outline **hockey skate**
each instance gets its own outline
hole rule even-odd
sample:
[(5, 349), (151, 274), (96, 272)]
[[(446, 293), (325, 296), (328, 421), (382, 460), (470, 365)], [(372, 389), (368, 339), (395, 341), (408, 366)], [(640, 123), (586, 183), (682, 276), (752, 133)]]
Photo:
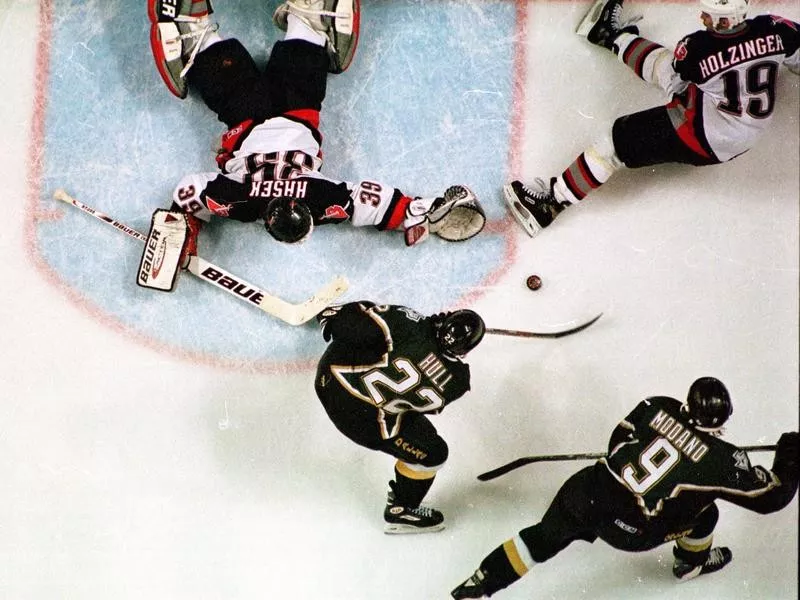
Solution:
[(477, 569), (473, 575), (454, 589), (450, 594), (455, 600), (489, 598), (485, 590), (485, 575), (481, 569)]
[(312, 29), (325, 35), (328, 39), (329, 66), (328, 71), (335, 74), (345, 71), (352, 62), (358, 42), (360, 26), (360, 0), (290, 0), (278, 6), (273, 15), (273, 22), (280, 29), (286, 32), (288, 13), (298, 17)]
[(676, 552), (675, 560), (673, 566), (673, 574), (681, 581), (687, 581), (700, 575), (712, 573), (722, 569), (732, 560), (732, 553), (730, 549), (726, 547), (714, 547), (703, 565), (695, 565), (685, 561), (677, 556)]
[(624, 21), (621, 20), (622, 5), (624, 0), (596, 0), (576, 30), (579, 35), (585, 35), (590, 43), (601, 46), (613, 51), (613, 42), (620, 33), (631, 33), (635, 35), (639, 35), (639, 28), (634, 24), (641, 20), (641, 15), (635, 15)]
[(570, 203), (559, 203), (553, 195), (553, 186), (556, 178), (551, 178), (550, 187), (540, 178), (536, 178), (532, 187), (528, 187), (516, 180), (503, 187), (504, 197), (513, 215), (531, 237), (535, 236), (544, 228), (550, 225), (557, 215), (563, 211)]
[(428, 507), (420, 506), (416, 508), (406, 507), (396, 503), (394, 499), (394, 493), (390, 491), (387, 498), (387, 504), (384, 511), (385, 533), (390, 534), (421, 533), (441, 531), (445, 527), (443, 514), (439, 511)]
[(191, 66), (206, 37), (217, 30), (218, 25), (209, 18), (213, 12), (210, 0), (148, 0), (148, 14), (151, 24), (150, 40), (152, 52), (160, 75), (170, 91), (179, 98), (186, 98), (188, 91), (185, 76)]

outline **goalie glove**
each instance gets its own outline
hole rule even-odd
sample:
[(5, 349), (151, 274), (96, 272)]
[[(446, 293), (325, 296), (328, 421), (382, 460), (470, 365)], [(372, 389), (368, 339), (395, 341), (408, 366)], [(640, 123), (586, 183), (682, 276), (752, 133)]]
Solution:
[(475, 236), (484, 228), (486, 220), (485, 214), (474, 193), (464, 185), (455, 185), (448, 188), (441, 197), (430, 199), (417, 198), (408, 204), (404, 224), (406, 245), (411, 246), (423, 241), (432, 233), (447, 241), (463, 241)]

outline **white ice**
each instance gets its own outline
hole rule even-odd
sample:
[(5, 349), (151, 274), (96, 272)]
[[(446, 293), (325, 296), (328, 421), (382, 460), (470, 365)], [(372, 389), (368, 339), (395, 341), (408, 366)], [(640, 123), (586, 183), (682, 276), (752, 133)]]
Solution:
[[(541, 328), (605, 312), (598, 324), (576, 336), (554, 341), (489, 337), (471, 356), (474, 391), (434, 420), (452, 451), (428, 498), (447, 515), (448, 528), (440, 534), (390, 537), (382, 534), (381, 507), (394, 460), (354, 446), (331, 426), (313, 395), (311, 367), (272, 375), (197, 364), (136, 341), (136, 336), (82, 308), (80, 300), (45, 278), (29, 252), (30, 160), (39, 8), (49, 2), (0, 1), (1, 175), (5, 211), (0, 238), (3, 319), (0, 364), (0, 597), (12, 600), (163, 600), (238, 599), (441, 600), (497, 545), (540, 518), (560, 484), (583, 463), (553, 463), (527, 467), (488, 484), (476, 481), (476, 474), (521, 455), (602, 451), (613, 425), (643, 397), (659, 393), (682, 398), (694, 377), (710, 374), (725, 380), (736, 402), (726, 438), (741, 445), (774, 443), (781, 432), (798, 429), (798, 242), (800, 90), (797, 77), (783, 71), (773, 129), (754, 150), (728, 164), (704, 170), (672, 165), (621, 174), (533, 241), (515, 227), (519, 247), (508, 271), (474, 304), (492, 327)], [(789, 599), (798, 597), (798, 502), (765, 517), (722, 503), (715, 541), (733, 548), (734, 562), (722, 572), (678, 586), (672, 579), (670, 546), (642, 554), (622, 554), (602, 544), (576, 543), (495, 598), (502, 599)], [(570, 35), (586, 3), (518, 2), (518, 16), (525, 19), (525, 102), (517, 114), (520, 146), (485, 160), (507, 160), (524, 178), (558, 173), (619, 115), (662, 101), (609, 55)], [(643, 4), (649, 37), (671, 44), (696, 25), (696, 7), (687, 3)], [(753, 8), (800, 19), (797, 2), (770, 2)], [(524, 290), (524, 277), (538, 272), (545, 282), (539, 293)], [(365, 3), (365, 32), (370, 10), (379, 12), (383, 3)], [(371, 32), (397, 44), (398, 31)], [(772, 453), (750, 457), (769, 467)], [(481, 52), (481, 31), (475, 31), (475, 53)], [(414, 26), (412, 13), (397, 27)]]

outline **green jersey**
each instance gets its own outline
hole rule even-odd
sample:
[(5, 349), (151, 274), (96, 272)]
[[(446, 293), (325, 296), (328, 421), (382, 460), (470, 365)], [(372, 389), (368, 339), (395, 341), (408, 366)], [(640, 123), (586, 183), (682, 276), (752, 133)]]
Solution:
[(338, 394), (344, 404), (354, 399), (374, 406), (388, 420), (409, 411), (424, 413), (438, 413), (448, 404), (465, 394), (470, 388), (470, 374), (468, 365), (460, 360), (443, 354), (439, 348), (433, 319), (422, 315), (407, 307), (395, 305), (377, 305), (367, 302), (357, 302), (334, 308), (330, 317), (321, 316), (326, 338), (332, 340), (320, 361), (317, 373), (318, 384), (334, 380), (345, 394)]
[(641, 402), (616, 428), (609, 443), (607, 458), (602, 459), (613, 476), (632, 493), (645, 516), (652, 517), (666, 512), (673, 513), (690, 512), (718, 498), (761, 512), (771, 508), (772, 504), (782, 502), (781, 482), (775, 474), (760, 466), (752, 467), (745, 451), (711, 434), (697, 429), (690, 422), (681, 402), (670, 397), (652, 397)]

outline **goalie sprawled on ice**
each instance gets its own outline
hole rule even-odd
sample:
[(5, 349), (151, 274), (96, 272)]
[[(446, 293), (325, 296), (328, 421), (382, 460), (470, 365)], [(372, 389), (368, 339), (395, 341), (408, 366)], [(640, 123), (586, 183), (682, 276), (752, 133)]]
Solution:
[[(355, 226), (373, 226), (380, 230), (403, 230), (408, 247), (423, 241), (431, 232), (448, 241), (461, 241), (479, 234), (485, 223), (485, 215), (475, 195), (464, 185), (451, 186), (438, 197), (411, 197), (393, 186), (369, 180), (348, 183), (321, 175), (321, 137), (318, 126), (329, 73), (340, 73), (348, 67), (354, 55), (359, 35), (359, 0), (291, 0), (279, 6), (272, 17), (276, 25), (286, 32), (284, 39), (275, 43), (264, 70), (259, 69), (244, 46), (237, 40), (221, 38), (209, 0), (182, 1), (150, 0), (151, 44), (157, 68), (169, 90), (182, 99), (192, 89), (228, 128), (216, 157), (220, 172), (184, 176), (174, 191), (172, 212), (186, 214), (187, 238), (173, 243), (182, 245), (175, 269), (196, 251), (196, 239), (202, 222), (215, 215), (245, 222), (263, 220), (268, 232), (281, 242), (294, 243), (304, 240), (316, 225), (349, 221)], [(171, 281), (172, 274), (161, 275)]]

